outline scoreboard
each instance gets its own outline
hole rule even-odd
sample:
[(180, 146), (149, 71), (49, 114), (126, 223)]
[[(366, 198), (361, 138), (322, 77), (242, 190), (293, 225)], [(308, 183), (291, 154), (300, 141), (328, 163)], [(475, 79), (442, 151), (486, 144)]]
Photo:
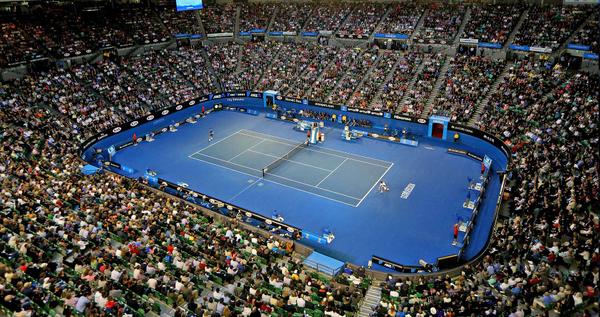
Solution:
[(203, 8), (203, 5), (202, 0), (176, 0), (177, 11), (198, 10)]

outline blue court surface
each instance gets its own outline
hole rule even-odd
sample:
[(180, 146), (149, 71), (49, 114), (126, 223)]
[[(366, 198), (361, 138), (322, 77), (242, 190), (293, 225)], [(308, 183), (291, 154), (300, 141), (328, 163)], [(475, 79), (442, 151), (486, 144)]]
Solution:
[[(305, 134), (294, 130), (291, 123), (235, 112), (221, 111), (212, 113), (196, 123), (180, 126), (177, 132), (160, 134), (155, 141), (125, 148), (117, 153), (112, 160), (133, 168), (136, 172), (130, 177), (140, 177), (147, 168), (157, 171), (159, 177), (175, 183), (182, 182), (189, 184), (189, 188), (269, 217), (275, 210), (284, 217), (286, 223), (317, 234), (327, 227), (335, 234), (335, 240), (329, 245), (314, 245), (301, 240), (317, 251), (340, 260), (364, 265), (375, 255), (406, 265), (417, 265), (420, 258), (432, 264), (439, 257), (458, 253), (458, 247), (452, 245), (453, 227), (463, 207), (468, 177), (477, 178), (480, 172), (480, 162), (466, 157), (447, 153), (448, 146), (456, 146), (448, 142), (421, 139), (418, 147), (405, 146), (388, 142), (363, 138), (355, 142), (342, 141), (340, 129), (327, 129), (325, 142), (295, 151), (295, 147), (307, 139)], [(472, 233), (471, 243), (465, 253), (466, 258), (474, 256), (483, 249), (488, 237), (500, 186), (499, 177), (493, 176), (488, 186), (487, 195), (480, 209), (480, 219)], [(376, 186), (381, 178), (391, 187), (389, 192), (379, 193)], [(209, 143), (208, 132), (213, 128), (216, 138)], [(278, 163), (280, 158), (291, 151), (295, 154)], [(277, 163), (263, 176), (262, 170), (273, 163)]]

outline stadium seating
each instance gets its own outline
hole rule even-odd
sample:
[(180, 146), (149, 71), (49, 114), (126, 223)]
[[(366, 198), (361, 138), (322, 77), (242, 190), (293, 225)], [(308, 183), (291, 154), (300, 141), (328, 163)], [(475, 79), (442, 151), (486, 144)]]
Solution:
[[(534, 315), (597, 316), (600, 259), (599, 242), (598, 120), (600, 85), (599, 75), (566, 68), (549, 55), (523, 55), (507, 60), (430, 51), (422, 47), (392, 52), (373, 45), (327, 45), (314, 41), (253, 41), (237, 39), (228, 42), (218, 41), (139, 50), (125, 56), (99, 55), (87, 62), (53, 63), (44, 70), (31, 69), (24, 77), (0, 83), (0, 315), (31, 316), (152, 316), (156, 315), (209, 316), (217, 311), (222, 316), (355, 316), (372, 280), (361, 273), (343, 274), (334, 280), (304, 269), (291, 244), (246, 230), (244, 225), (203, 214), (201, 209), (153, 191), (135, 181), (111, 174), (82, 177), (76, 172), (81, 166), (77, 151), (82, 142), (99, 131), (168, 106), (212, 92), (275, 89), (288, 96), (419, 117), (439, 114), (498, 136), (510, 148), (513, 161), (506, 172), (511, 180), (506, 193), (511, 196), (505, 216), (499, 219), (486, 254), (479, 261), (461, 268), (458, 274), (399, 278), (392, 276), (381, 282), (381, 299), (370, 316), (527, 316)], [(0, 65), (3, 69), (41, 58), (55, 59), (97, 53), (99, 49), (133, 47), (156, 43), (174, 43), (176, 34), (204, 34), (254, 30), (302, 32), (330, 31), (339, 37), (371, 35), (377, 33), (409, 35), (414, 43), (451, 45), (459, 37), (494, 43), (545, 47), (557, 50), (567, 42), (586, 45), (598, 53), (596, 7), (498, 5), (336, 4), (229, 4), (209, 7), (201, 12), (178, 13), (169, 7), (120, 6), (95, 12), (72, 12), (62, 7), (0, 19)], [(302, 116), (318, 119), (326, 115), (306, 110)], [(370, 122), (353, 120), (351, 124), (369, 128)], [(526, 9), (521, 28), (514, 29)]]

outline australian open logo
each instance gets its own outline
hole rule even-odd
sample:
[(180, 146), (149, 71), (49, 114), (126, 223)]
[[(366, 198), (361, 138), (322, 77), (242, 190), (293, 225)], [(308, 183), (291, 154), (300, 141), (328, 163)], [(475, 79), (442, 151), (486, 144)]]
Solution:
[(169, 112), (169, 110), (163, 110), (161, 113), (163, 116), (168, 114)]
[(146, 118), (147, 121), (151, 121), (155, 118), (154, 115), (150, 115), (147, 117)]
[(112, 131), (113, 133), (117, 133), (121, 131), (122, 128), (120, 127), (115, 127)]
[(426, 123), (426, 120), (422, 118), (419, 118), (417, 121), (417, 122), (422, 124)]
[(140, 123), (137, 121), (137, 120), (130, 123), (130, 127), (134, 127), (138, 125)]
[(178, 107), (177, 105), (175, 109), (178, 110), (180, 110), (184, 107), (182, 105), (178, 105)]

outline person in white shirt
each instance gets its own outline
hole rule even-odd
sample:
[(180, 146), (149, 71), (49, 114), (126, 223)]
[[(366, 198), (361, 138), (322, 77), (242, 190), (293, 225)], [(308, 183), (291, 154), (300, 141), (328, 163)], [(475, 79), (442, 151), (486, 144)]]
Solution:
[(111, 279), (116, 282), (118, 282), (119, 281), (122, 274), (121, 272), (117, 271), (116, 267), (115, 269), (112, 270), (111, 275)]
[(297, 306), (301, 308), (304, 308), (305, 306), (306, 301), (301, 297), (298, 297), (297, 300)]
[(157, 281), (155, 278), (149, 278), (147, 282), (149, 288), (154, 289), (156, 289)]

